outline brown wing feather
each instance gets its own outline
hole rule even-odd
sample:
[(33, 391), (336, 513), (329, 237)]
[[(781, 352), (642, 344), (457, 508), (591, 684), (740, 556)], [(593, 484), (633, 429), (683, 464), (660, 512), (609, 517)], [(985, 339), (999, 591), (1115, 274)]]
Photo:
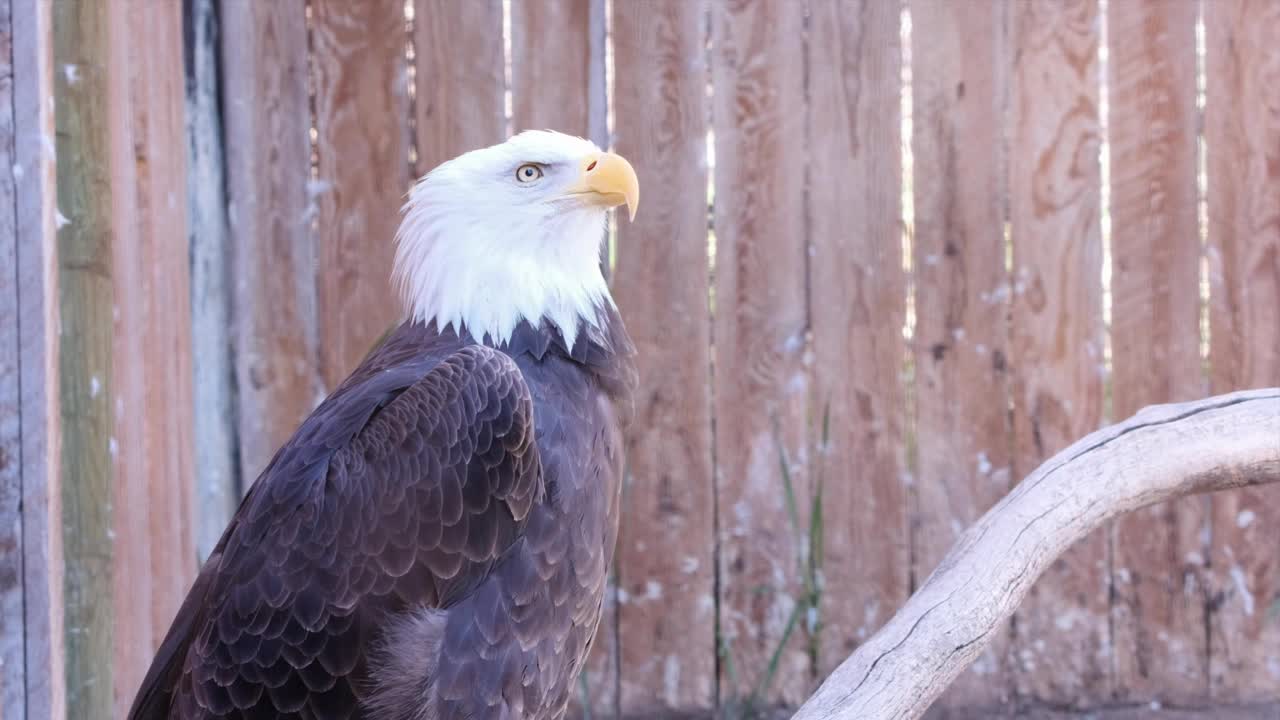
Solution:
[(220, 557), (210, 562), (187, 599), (130, 713), (131, 718), (281, 717), (358, 718), (361, 695), (370, 688), (365, 673), (370, 642), (388, 620), (409, 606), (440, 607), (465, 594), (485, 576), (501, 553), (521, 534), (530, 509), (545, 490), (533, 435), (533, 401), (517, 366), (507, 355), (481, 346), (464, 346), (427, 370), (419, 352), (398, 363), (393, 339), (383, 357), (370, 357), (365, 368), (320, 407), (276, 457), (237, 514)]

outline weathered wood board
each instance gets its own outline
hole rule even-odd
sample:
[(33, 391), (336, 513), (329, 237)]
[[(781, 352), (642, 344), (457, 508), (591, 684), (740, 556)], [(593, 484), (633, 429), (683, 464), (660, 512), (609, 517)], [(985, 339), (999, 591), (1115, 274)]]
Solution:
[[(123, 717), (193, 578), (196, 570), (192, 504), (193, 448), (189, 261), (186, 226), (186, 159), (183, 147), (184, 116), (183, 27), (182, 8), (176, 4), (153, 8), (118, 2), (111, 4), (109, 66), (124, 71), (109, 73), (112, 101), (110, 105), (114, 303), (113, 370), (109, 399), (115, 425), (111, 439), (115, 478), (113, 483), (114, 715)], [(148, 37), (146, 44), (128, 43), (131, 32)]]
[[(813, 680), (811, 654), (796, 612), (808, 542), (811, 473), (806, 458), (810, 414), (810, 376), (805, 364), (808, 323), (806, 288), (805, 156), (799, 141), (805, 134), (803, 16), (782, 3), (718, 1), (712, 4), (712, 116), (715, 129), (714, 263), (713, 336), (716, 481), (719, 524), (721, 662), (720, 703), (727, 704), (749, 700), (797, 702), (805, 697)], [(796, 512), (789, 513), (788, 478)]]
[(598, 87), (591, 86), (592, 35), (591, 31), (592, 5), (599, 0), (526, 0), (511, 4), (511, 86), (513, 106), (512, 130), (517, 133), (528, 129), (550, 129), (586, 137), (591, 130), (590, 113), (594, 104), (590, 96), (592, 91), (603, 94), (603, 83)]
[(311, 58), (314, 82), (317, 173), (309, 193), (319, 210), (316, 232), (316, 294), (318, 367), (325, 390), (330, 392), (350, 374), (401, 315), (390, 284), (395, 235), (409, 178), (408, 151), (409, 130), (404, 0), (378, 0), (354, 6), (344, 0), (312, 1)]
[(223, 54), (223, 116), (225, 124), (229, 228), (232, 248), (230, 273), (235, 279), (232, 302), (239, 423), (240, 474), (246, 488), (255, 480), (277, 448), (284, 443), (324, 395), (317, 369), (317, 346), (314, 237), (311, 228), (319, 209), (310, 187), (310, 107), (308, 83), (307, 27), (304, 0), (284, 0), (269, 3), (226, 3), (222, 7), (223, 36), (236, 38), (238, 52)]
[(21, 369), (15, 402), (21, 430), (19, 453), (9, 461), (19, 463), (21, 483), (21, 576), (23, 607), (15, 622), (21, 623), (24, 685), (18, 703), (10, 705), (13, 695), (6, 690), (4, 697), (6, 715), (25, 712), (27, 718), (66, 718), (64, 606), (64, 567), (62, 547), (62, 444), (59, 370), (59, 274), (57, 224), (55, 109), (53, 12), (52, 3), (2, 3), (11, 7), (12, 36), (13, 164), (8, 167), (14, 182), (16, 205), (15, 263), (13, 276), (20, 321), (16, 326), (17, 361)]
[(5, 632), (0, 637), (0, 705), (9, 713), (25, 716), (25, 629), (22, 622), (24, 598), (22, 568), (24, 558), (22, 514), (22, 473), (19, 346), (19, 323), (20, 313), (17, 269), (17, 175), (25, 174), (25, 169), (14, 172), (19, 167), (15, 153), (11, 3), (0, 0), (0, 269), (0, 330), (0, 618), (4, 618)]
[[(470, 2), (451, 0), (416, 0), (414, 17), (415, 81), (415, 129), (417, 161), (413, 176), (419, 177), (439, 164), (464, 152), (500, 142), (505, 134), (503, 20), (501, 0), (477, 0)], [(465, 53), (467, 62), (456, 62), (460, 53)]]
[(63, 429), (60, 486), (63, 513), (58, 526), (65, 551), (66, 710), (69, 717), (90, 717), (113, 705), (113, 498), (114, 419), (111, 405), (113, 373), (113, 248), (117, 229), (113, 222), (112, 136), (111, 107), (126, 100), (113, 94), (107, 69), (110, 49), (110, 9), (107, 3), (54, 3), (53, 16), (57, 144), (58, 280), (60, 300), (59, 410)]
[(186, 97), (188, 225), (191, 297), (191, 352), (193, 368), (193, 430), (195, 446), (195, 500), (200, 511), (194, 515), (197, 557), (202, 563), (218, 542), (240, 500), (241, 486), (236, 450), (236, 428), (231, 316), (231, 248), (227, 225), (227, 201), (222, 118), (219, 94), (219, 31), (216, 0), (190, 0), (185, 21), (187, 93)]
[[(810, 494), (821, 495), (821, 548), (810, 548), (815, 575), (822, 579), (816, 624), (805, 630), (816, 665), (812, 678), (822, 678), (891, 616), (908, 595), (910, 565), (904, 437), (906, 406), (903, 377), (907, 352), (903, 335), (906, 295), (901, 224), (901, 103), (902, 57), (899, 4), (876, 0), (826, 0), (810, 3), (808, 46), (807, 171), (807, 305), (812, 357), (806, 359), (811, 377), (807, 415), (807, 480)], [(791, 136), (795, 154), (799, 137)]]
[(703, 31), (706, 3), (699, 0), (665, 0), (649, 3), (621, 3), (613, 6), (614, 65), (629, 69), (617, 77), (614, 95), (616, 150), (632, 160), (642, 183), (643, 201), (634, 225), (620, 218), (613, 292), (637, 348), (641, 382), (628, 447), (624, 510), (615, 563), (619, 586), (620, 709), (623, 716), (649, 716), (711, 708), (715, 699), (715, 594), (714, 480), (712, 475), (709, 280), (707, 259), (706, 62)]
[[(1005, 494), (1011, 485), (1011, 440), (1008, 412), (1008, 335), (1009, 281), (1005, 266), (1004, 219), (1008, 193), (1004, 141), (1009, 69), (1004, 60), (1008, 41), (1009, 4), (995, 0), (959, 4), (946, 0), (913, 0), (910, 5), (912, 20), (913, 139), (915, 332), (913, 339), (916, 457), (912, 572), (917, 585), (931, 573), (963, 531)], [(1008, 629), (993, 638), (988, 649), (939, 701), (945, 707), (989, 707), (1007, 701), (1011, 691)]]
[[(1098, 47), (1101, 26), (1097, 0), (1013, 3), (1011, 45), (1010, 216), (1013, 251), (1012, 302), (1010, 351), (1014, 442), (1013, 477), (1024, 476), (1057, 451), (1100, 426), (1103, 408), (1104, 349), (1101, 276)], [(1076, 545), (1043, 575), (1013, 619), (1016, 693), (1025, 700), (1068, 705), (1097, 703), (1111, 694), (1107, 536), (1100, 532)]]
[[(1129, 3), (1112, 1), (1108, 7), (1111, 248), (1112, 419), (1126, 419), (1146, 405), (1194, 399), (1205, 393), (1199, 353), (1199, 263), (1201, 253), (1197, 213), (1196, 2)], [(1205, 623), (1208, 498), (1198, 497), (1148, 508), (1115, 523), (1112, 536), (1112, 622), (1116, 697), (1127, 702), (1203, 703), (1207, 695), (1209, 644)]]
[[(1280, 205), (1280, 56), (1280, 5), (1269, 0), (1212, 0), (1204, 4), (1207, 86), (1205, 133), (1208, 170), (1208, 252), (1210, 281), (1211, 383), (1213, 392), (1280, 385)], [(1212, 591), (1209, 620), (1211, 636), (1210, 687), (1214, 699), (1240, 701), (1274, 699), (1280, 676), (1280, 557), (1276, 552), (1276, 528), (1280, 523), (1280, 493), (1273, 487), (1222, 494), (1212, 497), (1212, 544), (1209, 555)]]

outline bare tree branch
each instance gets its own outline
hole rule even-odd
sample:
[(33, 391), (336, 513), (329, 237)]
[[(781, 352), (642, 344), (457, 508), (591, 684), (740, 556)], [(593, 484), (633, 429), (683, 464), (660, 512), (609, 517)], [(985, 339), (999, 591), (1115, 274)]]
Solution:
[(964, 533), (931, 576), (886, 625), (841, 664), (794, 716), (794, 720), (918, 718), (958, 675), (981, 653), (993, 634), (1011, 614), (1046, 567), (1075, 542), (1113, 517), (1148, 505), (1188, 495), (1280, 481), (1280, 387), (1218, 396), (1195, 402), (1149, 407), (1125, 422), (1096, 431), (1044, 463)]

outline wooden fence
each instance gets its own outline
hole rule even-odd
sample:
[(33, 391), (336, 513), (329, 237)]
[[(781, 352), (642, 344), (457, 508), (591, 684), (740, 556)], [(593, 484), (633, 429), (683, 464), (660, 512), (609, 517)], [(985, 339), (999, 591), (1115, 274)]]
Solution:
[[(444, 159), (528, 127), (551, 127), (608, 143), (635, 163), (646, 197), (637, 222), (617, 228), (611, 284), (640, 352), (641, 377), (613, 590), (580, 698), (594, 717), (726, 712), (797, 701), (899, 606), (965, 527), (1043, 459), (1099, 425), (1153, 403), (1280, 383), (1280, 2), (1272, 0), (967, 0), (370, 0), (0, 1), (0, 650), (0, 694), (8, 717), (121, 717), (185, 590), (246, 486), (306, 414), (348, 373), (397, 315), (387, 282), (398, 209), (410, 181)], [(941, 703), (948, 708), (1280, 702), (1280, 494), (1253, 490), (1194, 499), (1137, 513), (1077, 546), (1047, 573), (1000, 637)]]

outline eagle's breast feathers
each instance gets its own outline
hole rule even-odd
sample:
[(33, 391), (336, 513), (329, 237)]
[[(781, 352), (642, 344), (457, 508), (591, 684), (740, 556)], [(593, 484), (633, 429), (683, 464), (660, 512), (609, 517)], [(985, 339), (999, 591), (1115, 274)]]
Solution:
[(565, 346), (553, 328), (522, 327), (511, 345), (498, 350), (457, 334), (406, 322), (308, 418), (254, 484), (167, 636), (130, 717), (254, 717), (379, 718), (552, 717), (539, 709), (562, 706), (595, 628), (616, 529), (621, 443), (615, 404), (630, 386), (629, 342), (619, 327), (612, 337)]

